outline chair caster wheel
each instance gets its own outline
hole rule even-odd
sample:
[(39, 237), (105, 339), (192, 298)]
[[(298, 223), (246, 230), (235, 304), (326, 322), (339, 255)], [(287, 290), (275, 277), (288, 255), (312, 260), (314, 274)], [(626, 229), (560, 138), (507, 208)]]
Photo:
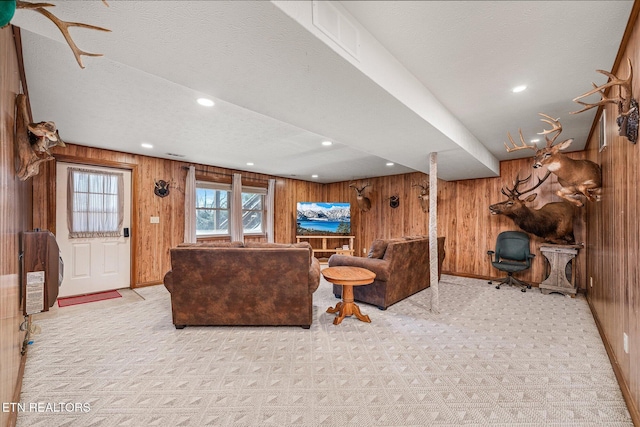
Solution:
[(525, 293), (527, 291), (525, 290), (527, 289), (523, 288), (522, 287), (521, 292)]
[(527, 289), (531, 289), (533, 287), (531, 285), (527, 285)]
[(497, 289), (500, 289), (500, 286), (499, 285), (494, 287)]

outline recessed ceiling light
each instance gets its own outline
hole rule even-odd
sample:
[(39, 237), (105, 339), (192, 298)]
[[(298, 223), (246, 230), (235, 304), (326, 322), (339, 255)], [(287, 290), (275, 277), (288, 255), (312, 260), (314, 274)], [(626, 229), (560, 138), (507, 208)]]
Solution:
[(197, 99), (198, 104), (203, 105), (201, 106), (211, 107), (215, 105), (214, 101), (210, 99), (204, 98), (201, 98)]
[(535, 143), (539, 142), (541, 140), (538, 138), (534, 138), (536, 139), (531, 139), (530, 142)]
[(388, 162), (387, 161), (386, 166), (394, 166), (394, 163), (392, 162)]
[(248, 166), (252, 166), (255, 164), (252, 162), (247, 162), (246, 165)]
[(331, 146), (333, 143), (330, 141), (323, 141), (321, 144), (324, 146)]
[(310, 177), (314, 178), (318, 178), (318, 175), (316, 174), (314, 174)]
[(523, 91), (527, 89), (527, 86), (525, 85), (521, 85), (514, 87), (512, 90), (513, 93), (518, 93)]
[(153, 145), (149, 143), (143, 143), (140, 145), (144, 148), (150, 149), (153, 148)]

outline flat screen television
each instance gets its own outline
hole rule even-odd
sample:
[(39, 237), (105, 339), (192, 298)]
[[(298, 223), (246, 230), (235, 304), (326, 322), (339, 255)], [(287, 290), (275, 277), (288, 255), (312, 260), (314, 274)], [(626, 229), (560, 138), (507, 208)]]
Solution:
[(297, 202), (297, 235), (348, 235), (351, 233), (350, 220), (350, 203), (334, 202)]

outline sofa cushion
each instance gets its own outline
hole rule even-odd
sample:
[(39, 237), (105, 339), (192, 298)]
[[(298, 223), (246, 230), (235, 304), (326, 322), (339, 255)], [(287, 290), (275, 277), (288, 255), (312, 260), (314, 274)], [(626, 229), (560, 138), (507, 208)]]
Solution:
[(311, 246), (309, 242), (290, 243), (280, 243), (258, 242), (246, 242), (243, 247), (252, 248), (305, 248), (309, 250), (310, 254), (310, 263), (313, 258), (313, 251)]
[(360, 267), (371, 271), (376, 274), (375, 281), (387, 281), (390, 276), (390, 265), (389, 261), (379, 259), (358, 257), (346, 255), (332, 254), (328, 261), (328, 267), (345, 266)]
[(388, 244), (387, 240), (377, 239), (372, 242), (372, 245), (368, 254), (368, 258), (382, 259), (386, 250)]
[(204, 241), (206, 242), (188, 243), (182, 243), (178, 244), (178, 247), (243, 247), (243, 242), (239, 241), (234, 241), (230, 242), (224, 241)]
[(424, 239), (428, 239), (428, 236), (422, 235), (414, 235), (412, 236), (404, 236), (403, 239), (406, 240), (413, 240)]

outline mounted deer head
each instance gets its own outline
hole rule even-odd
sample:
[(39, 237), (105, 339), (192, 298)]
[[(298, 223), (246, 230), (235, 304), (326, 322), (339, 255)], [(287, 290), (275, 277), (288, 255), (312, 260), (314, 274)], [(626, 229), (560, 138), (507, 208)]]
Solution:
[(428, 185), (429, 184), (425, 182), (423, 183), (412, 184), (412, 187), (420, 187), (420, 192), (418, 196), (418, 198), (420, 201), (421, 208), (424, 213), (428, 212), (429, 208), (429, 193), (430, 189)]
[(519, 198), (524, 194), (529, 193), (539, 187), (548, 177), (551, 172), (547, 171), (546, 175), (531, 188), (524, 191), (519, 190), (519, 186), (529, 181), (532, 175), (522, 180), (517, 176), (512, 188), (503, 187), (501, 191), (508, 199), (500, 203), (492, 204), (489, 208), (491, 215), (504, 215), (513, 220), (516, 225), (524, 231), (542, 238), (547, 242), (558, 244), (574, 244), (573, 225), (574, 207), (565, 201), (549, 203), (537, 210), (529, 208), (526, 204), (533, 201), (537, 196), (536, 192), (523, 199)]
[[(520, 131), (520, 138), (522, 145), (518, 146), (508, 133), (508, 136), (513, 146), (512, 148), (505, 143), (508, 152), (524, 149), (531, 149), (535, 151), (533, 169), (545, 166), (558, 177), (558, 181), (562, 188), (555, 192), (558, 196), (579, 207), (585, 205), (579, 198), (582, 194), (590, 201), (599, 201), (601, 192), (602, 182), (600, 165), (588, 160), (575, 160), (560, 151), (569, 147), (574, 139), (569, 139), (557, 144), (553, 145), (562, 131), (562, 126), (558, 120), (539, 112), (542, 117), (541, 121), (549, 123), (553, 129), (545, 130), (539, 134), (545, 136), (546, 144), (544, 148), (538, 149), (536, 145), (527, 145)], [(547, 135), (556, 134), (551, 138)]]
[[(81, 55), (88, 56), (103, 56), (100, 54), (90, 53), (79, 49), (73, 40), (69, 33), (69, 27), (79, 27), (108, 32), (112, 31), (111, 30), (96, 26), (81, 23), (62, 21), (46, 9), (46, 7), (54, 7), (55, 5), (47, 3), (31, 3), (26, 1), (16, 0), (16, 9), (24, 9), (33, 10), (41, 14), (50, 20), (56, 25), (63, 35), (69, 46), (73, 52), (77, 62), (81, 68), (85, 68), (82, 62)], [(103, 0), (103, 2), (107, 7), (108, 5), (107, 1)]]
[(359, 188), (354, 184), (350, 184), (349, 187), (354, 189), (356, 192), (356, 200), (359, 207), (361, 211), (365, 212), (369, 211), (371, 207), (371, 203), (370, 199), (363, 194), (365, 188), (370, 186), (370, 183), (366, 183), (363, 187)]
[[(633, 71), (631, 61), (628, 57), (629, 74), (626, 80), (621, 79), (609, 72), (602, 70), (595, 71), (605, 75), (609, 78), (607, 83), (599, 86), (592, 82), (593, 89), (572, 100), (580, 104), (585, 108), (570, 114), (577, 114), (588, 110), (595, 107), (603, 106), (610, 103), (618, 105), (618, 116), (617, 121), (619, 128), (619, 135), (625, 137), (634, 144), (637, 140), (638, 134), (638, 103), (633, 97), (632, 87)], [(597, 93), (601, 98), (597, 103), (589, 103), (579, 100)], [(614, 87), (618, 87), (618, 97), (606, 98), (606, 90)]]
[(31, 143), (31, 139), (37, 138), (30, 132), (29, 116), (26, 95), (19, 93), (16, 97), (16, 131), (15, 142), (17, 159), (16, 164), (16, 174), (21, 181), (25, 181), (31, 177), (39, 173), (39, 168), (41, 163), (55, 159), (47, 150), (41, 151), (36, 145)]
[(66, 145), (59, 135), (58, 131), (54, 122), (47, 122), (31, 123), (27, 126), (30, 133), (30, 143), (36, 152), (51, 154), (49, 149), (58, 146), (66, 147)]

